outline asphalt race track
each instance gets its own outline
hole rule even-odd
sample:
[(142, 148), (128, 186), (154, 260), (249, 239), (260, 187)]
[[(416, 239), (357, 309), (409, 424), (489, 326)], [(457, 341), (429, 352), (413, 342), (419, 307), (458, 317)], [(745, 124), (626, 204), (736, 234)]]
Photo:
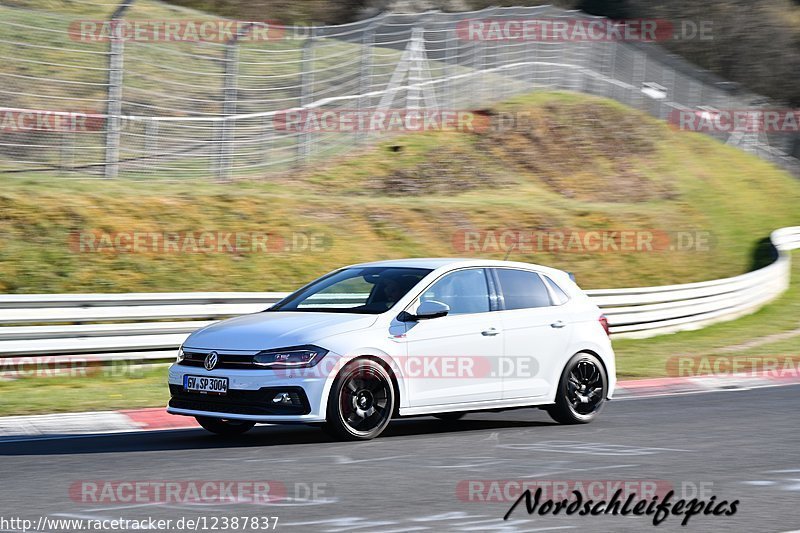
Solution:
[[(555, 426), (542, 410), (521, 410), (471, 415), (457, 423), (446, 423), (429, 417), (395, 421), (382, 438), (366, 443), (333, 443), (321, 430), (307, 427), (261, 427), (238, 439), (217, 438), (199, 430), (189, 430), (0, 443), (0, 516), (67, 518), (179, 518), (251, 516), (279, 516), (277, 531), (359, 532), (442, 531), (672, 531), (781, 532), (800, 528), (800, 414), (797, 409), (800, 386), (613, 401), (591, 426)], [(472, 502), (463, 490), (469, 480), (530, 481), (649, 480), (675, 489), (679, 496), (741, 501), (735, 516), (694, 516), (681, 528), (681, 517), (669, 516), (656, 528), (649, 516), (528, 516), (523, 502), (506, 522), (502, 518), (514, 501)], [(230, 502), (203, 504), (152, 500), (86, 502), (74, 487), (88, 480), (125, 481), (195, 481), (274, 480), (285, 495), (274, 503)]]

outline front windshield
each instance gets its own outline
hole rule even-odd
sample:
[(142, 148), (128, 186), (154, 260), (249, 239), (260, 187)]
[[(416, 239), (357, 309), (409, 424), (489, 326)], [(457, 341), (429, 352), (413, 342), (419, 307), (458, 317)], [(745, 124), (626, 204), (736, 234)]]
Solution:
[(344, 269), (323, 277), (288, 297), (267, 311), (275, 311), (341, 312), (339, 313), (379, 314), (388, 310), (404, 296), (424, 277), (432, 271), (430, 269), (395, 267), (365, 267)]

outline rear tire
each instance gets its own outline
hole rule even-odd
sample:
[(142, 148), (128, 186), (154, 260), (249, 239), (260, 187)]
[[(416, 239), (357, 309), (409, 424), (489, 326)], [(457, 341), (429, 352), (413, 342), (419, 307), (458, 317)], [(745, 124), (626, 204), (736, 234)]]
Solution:
[(556, 421), (563, 424), (582, 424), (591, 422), (598, 414), (605, 403), (608, 390), (608, 378), (601, 361), (594, 355), (581, 352), (571, 358), (563, 370), (558, 386), (555, 404), (545, 408), (550, 416)]
[(381, 434), (389, 423), (395, 407), (395, 394), (390, 375), (383, 366), (370, 359), (359, 359), (348, 364), (335, 379), (328, 400), (326, 422), (322, 429), (340, 440), (357, 441), (371, 440)]
[(227, 436), (233, 436), (242, 434), (250, 430), (255, 426), (254, 422), (226, 419), (221, 419), (209, 417), (195, 416), (197, 422), (205, 429), (215, 434)]

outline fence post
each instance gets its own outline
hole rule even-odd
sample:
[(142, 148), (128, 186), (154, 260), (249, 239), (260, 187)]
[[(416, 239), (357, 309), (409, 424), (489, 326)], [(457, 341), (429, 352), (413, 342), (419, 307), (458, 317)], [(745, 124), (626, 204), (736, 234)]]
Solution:
[(274, 136), (274, 123), (271, 116), (265, 115), (262, 119), (261, 123), (262, 135), (262, 157), (261, 162), (262, 166), (267, 167), (269, 166), (270, 160), (269, 154), (272, 147), (272, 143)]
[(484, 70), (485, 64), (485, 52), (486, 40), (474, 40), (474, 47), (473, 66), (474, 72), (472, 78), (474, 79), (473, 83), (472, 96), (476, 98), (479, 103), (483, 101), (484, 78), (485, 74)]
[(535, 90), (537, 85), (539, 82), (539, 72), (538, 59), (539, 55), (538, 51), (538, 43), (536, 43), (534, 39), (525, 40), (524, 48), (525, 46), (525, 58), (528, 63), (529, 61), (528, 70), (528, 81), (531, 91)]
[(453, 77), (457, 74), (459, 45), (461, 44), (456, 31), (448, 28), (445, 32), (444, 71), (445, 78), (444, 97), (445, 105), (452, 110), (457, 108), (456, 98), (455, 81)]
[(421, 108), (420, 101), (422, 98), (422, 90), (420, 86), (424, 79), (423, 65), (424, 55), (424, 29), (416, 25), (412, 30), (411, 37), (411, 41), (409, 45), (410, 55), (410, 60), (408, 64), (408, 75), (407, 82), (409, 87), (406, 93), (406, 108), (410, 110), (416, 110)]
[[(360, 67), (359, 80), (359, 91), (361, 95), (358, 99), (358, 109), (359, 113), (363, 113), (370, 105), (372, 100), (370, 96), (363, 96), (371, 91), (372, 83), (373, 50), (374, 42), (374, 31), (371, 27), (364, 31), (362, 38), (362, 46)], [(366, 133), (363, 128), (358, 128), (356, 135), (356, 141), (360, 143), (363, 142)]]
[[(313, 66), (314, 58), (314, 45), (316, 37), (316, 27), (311, 27), (309, 36), (304, 42), (302, 47), (301, 58), (300, 105), (305, 111), (307, 106), (312, 103), (313, 96), (314, 72)], [(308, 159), (311, 153), (311, 137), (308, 132), (302, 132), (298, 135), (297, 154), (297, 161), (301, 164), (305, 163)]]
[[(608, 74), (608, 77), (613, 80), (617, 80), (616, 71), (617, 56), (621, 49), (620, 45), (616, 41), (612, 40), (609, 44), (610, 51), (609, 55), (610, 59)], [(616, 85), (612, 83), (605, 84), (610, 88), (610, 92), (604, 96), (615, 99), (616, 93), (615, 89)]]
[(223, 97), (222, 120), (218, 124), (216, 175), (219, 180), (224, 181), (230, 179), (231, 165), (231, 153), (233, 141), (232, 136), (235, 126), (232, 118), (236, 113), (238, 87), (237, 83), (239, 51), (238, 36), (225, 44), (223, 60), (224, 65), (223, 84)]
[[(587, 43), (581, 43), (582, 48), (580, 60), (579, 75), (579, 80), (580, 92), (587, 94), (594, 94), (594, 85), (592, 77), (587, 73), (595, 67), (595, 55), (594, 48)], [(598, 65), (597, 70), (601, 69), (603, 65)]]
[(118, 30), (118, 22), (135, 0), (123, 0), (112, 14), (110, 20), (112, 30), (110, 40), (108, 66), (106, 124), (105, 161), (104, 174), (106, 178), (117, 178), (119, 171), (119, 161), (121, 126), (123, 76), (124, 50), (124, 39)]
[(634, 51), (632, 75), (633, 94), (631, 96), (631, 105), (637, 108), (644, 110), (645, 106), (644, 94), (641, 91), (646, 80), (647, 53), (636, 50), (638, 51)]
[(664, 101), (661, 102), (659, 107), (660, 111), (659, 116), (662, 120), (668, 120), (671, 107), (669, 103), (675, 101), (675, 70), (668, 66), (663, 66), (662, 79), (662, 85), (667, 89), (667, 96)]
[(72, 170), (75, 165), (74, 154), (75, 156), (75, 133), (64, 132), (60, 136), (59, 165), (61, 175), (67, 175)]
[(158, 143), (159, 123), (154, 120), (150, 119), (145, 121), (144, 126), (145, 144), (144, 142), (145, 150), (145, 156), (149, 158), (158, 158)]
[(702, 91), (702, 87), (698, 81), (693, 78), (689, 79), (688, 100), (687, 105), (690, 107), (695, 108), (702, 104), (701, 95)]

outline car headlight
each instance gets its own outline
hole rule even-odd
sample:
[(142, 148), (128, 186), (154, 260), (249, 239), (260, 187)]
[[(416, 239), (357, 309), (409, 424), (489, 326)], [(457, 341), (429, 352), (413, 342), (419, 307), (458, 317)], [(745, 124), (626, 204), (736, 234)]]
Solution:
[(176, 363), (179, 363), (183, 361), (185, 357), (185, 355), (182, 346), (181, 346), (178, 351), (176, 359)]
[(255, 355), (253, 359), (253, 364), (259, 366), (270, 368), (302, 368), (315, 366), (329, 351), (313, 345), (299, 346), (280, 349), (266, 350)]

